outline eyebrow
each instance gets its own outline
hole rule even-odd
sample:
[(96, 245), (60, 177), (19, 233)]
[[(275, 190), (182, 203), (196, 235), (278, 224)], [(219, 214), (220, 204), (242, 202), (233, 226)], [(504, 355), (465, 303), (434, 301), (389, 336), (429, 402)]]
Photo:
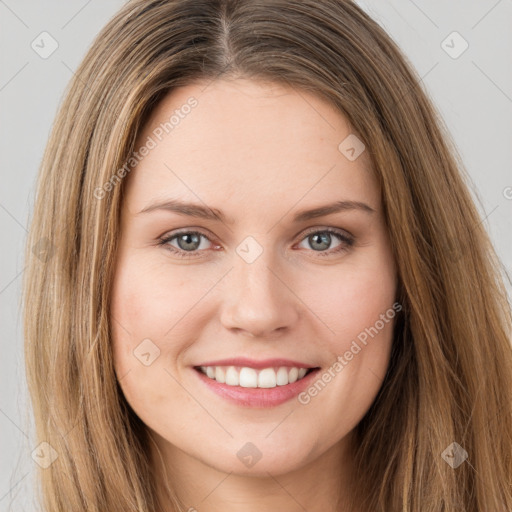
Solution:
[[(181, 201), (176, 199), (169, 199), (164, 201), (150, 204), (141, 210), (138, 214), (147, 213), (157, 210), (166, 210), (182, 215), (200, 218), (208, 220), (218, 221), (229, 224), (234, 224), (234, 220), (226, 217), (221, 210), (194, 203)], [(376, 213), (374, 209), (364, 202), (348, 200), (335, 201), (336, 202), (310, 209), (301, 211), (295, 214), (292, 222), (297, 223), (340, 212), (357, 210), (366, 213), (371, 214)]]

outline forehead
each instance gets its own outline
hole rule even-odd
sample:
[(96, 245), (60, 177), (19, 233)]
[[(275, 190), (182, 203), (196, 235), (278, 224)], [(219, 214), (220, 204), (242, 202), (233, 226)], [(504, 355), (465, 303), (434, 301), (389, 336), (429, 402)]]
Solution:
[(352, 200), (378, 203), (378, 190), (374, 179), (368, 152), (364, 151), (354, 160), (347, 158), (346, 147), (356, 139), (347, 118), (330, 104), (316, 95), (280, 84), (237, 79), (235, 80), (200, 81), (170, 91), (157, 106), (138, 137), (135, 150), (145, 145), (153, 147), (138, 163), (130, 176), (127, 195), (131, 210), (145, 208), (149, 199), (162, 198), (168, 195), (211, 201), (217, 205), (227, 202), (249, 205), (251, 201), (266, 199), (268, 205), (291, 204), (304, 197), (311, 201), (329, 199), (335, 200), (347, 195)]

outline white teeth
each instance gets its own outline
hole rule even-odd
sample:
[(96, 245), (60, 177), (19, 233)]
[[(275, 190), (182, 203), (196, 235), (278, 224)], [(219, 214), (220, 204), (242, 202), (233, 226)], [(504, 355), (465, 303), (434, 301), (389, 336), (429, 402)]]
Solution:
[(210, 378), (215, 380), (220, 383), (224, 383), (231, 386), (239, 386), (247, 388), (272, 388), (289, 384), (301, 379), (305, 376), (308, 370), (307, 368), (285, 367), (268, 368), (257, 370), (247, 367), (237, 367), (231, 366), (227, 367), (217, 366), (216, 367), (210, 366), (207, 367), (201, 366), (200, 370)]
[(277, 379), (276, 372), (272, 368), (268, 368), (260, 371), (258, 378), (258, 388), (271, 388), (276, 387), (277, 383)]
[(239, 378), (239, 385), (242, 387), (249, 387), (253, 388), (258, 386), (258, 375), (255, 369), (244, 367), (240, 369)]
[(276, 378), (277, 385), (285, 385), (289, 383), (288, 378), (288, 369), (284, 367), (280, 367), (277, 373)]
[(225, 383), (228, 385), (234, 386), (238, 386), (239, 384), (239, 372), (237, 372), (235, 368), (231, 366), (227, 369), (226, 374)]
[(226, 375), (223, 367), (216, 367), (215, 370), (215, 380), (221, 383), (225, 383), (226, 379)]

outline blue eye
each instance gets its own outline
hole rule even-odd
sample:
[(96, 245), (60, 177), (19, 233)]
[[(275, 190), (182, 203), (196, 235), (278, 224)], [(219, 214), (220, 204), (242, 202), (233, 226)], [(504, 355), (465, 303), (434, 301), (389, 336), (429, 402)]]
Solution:
[(187, 232), (182, 232), (178, 234), (174, 235), (162, 240), (163, 243), (169, 243), (175, 239), (178, 244), (178, 248), (177, 248), (169, 244), (169, 249), (173, 252), (177, 252), (180, 256), (188, 257), (187, 253), (193, 251), (197, 251), (200, 247), (202, 238), (208, 238), (200, 232), (192, 231)]
[[(341, 231), (330, 228), (319, 230), (315, 228), (314, 230), (307, 233), (304, 240), (309, 240), (313, 247), (318, 246), (312, 249), (321, 257), (328, 256), (346, 251), (351, 247), (352, 247), (355, 241), (354, 238)], [(324, 245), (331, 245), (333, 236), (337, 238), (341, 243), (334, 249), (328, 251), (322, 250), (322, 247), (317, 247)]]
[[(355, 239), (339, 229), (328, 228), (320, 230), (315, 228), (307, 233), (301, 240), (308, 240), (313, 249), (320, 257), (324, 257), (347, 251), (353, 246)], [(160, 238), (158, 244), (160, 246), (164, 246), (172, 253), (181, 258), (191, 258), (196, 256), (201, 246), (202, 239), (210, 240), (206, 235), (198, 231), (183, 231)], [(327, 251), (324, 250), (325, 246), (331, 246), (333, 236), (339, 240), (340, 244), (334, 249)], [(178, 247), (171, 244), (170, 243), (176, 241)]]

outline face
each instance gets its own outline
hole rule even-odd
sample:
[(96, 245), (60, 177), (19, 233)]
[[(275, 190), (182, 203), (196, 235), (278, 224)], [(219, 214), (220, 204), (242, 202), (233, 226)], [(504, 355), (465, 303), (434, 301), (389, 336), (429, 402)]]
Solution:
[[(136, 143), (137, 164), (127, 177), (111, 306), (115, 370), (125, 397), (165, 453), (225, 472), (256, 475), (281, 474), (300, 469), (329, 454), (341, 454), (350, 442), (350, 435), (374, 401), (389, 363), (395, 307), (396, 273), (377, 186), (367, 151), (363, 149), (344, 116), (320, 98), (279, 85), (238, 79), (229, 81), (200, 82), (172, 91), (156, 108)], [(338, 203), (338, 209), (322, 209)]]

